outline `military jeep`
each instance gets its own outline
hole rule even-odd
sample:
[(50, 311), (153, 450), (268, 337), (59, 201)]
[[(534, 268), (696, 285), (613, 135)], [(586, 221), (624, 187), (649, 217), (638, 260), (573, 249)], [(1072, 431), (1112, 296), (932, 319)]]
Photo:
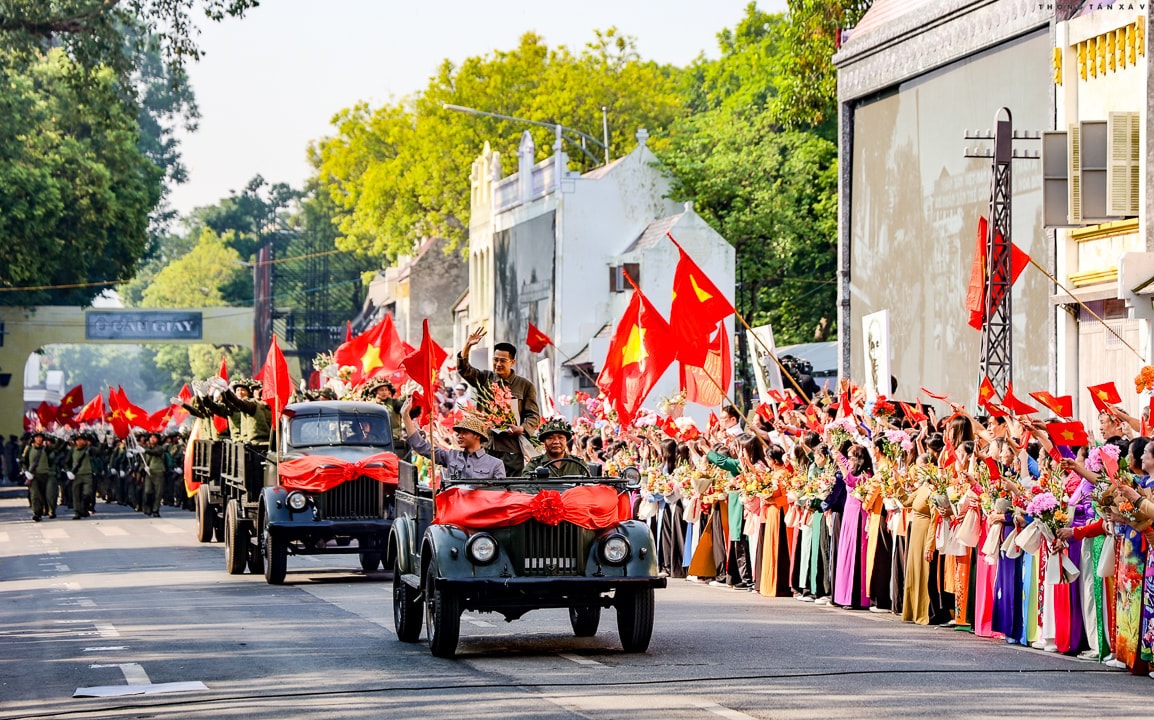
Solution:
[[(389, 542), (389, 554), (393, 559), (393, 606), (396, 635), (402, 642), (418, 642), (423, 621), (433, 656), (452, 658), (457, 652), (462, 611), (495, 612), (510, 622), (535, 609), (567, 608), (573, 633), (581, 638), (596, 635), (602, 608), (616, 608), (618, 632), (625, 652), (645, 652), (651, 640), (654, 614), (654, 589), (666, 587), (666, 579), (659, 577), (653, 538), (645, 524), (630, 519), (626, 491), (638, 485), (639, 474), (632, 468), (622, 477), (596, 477), (598, 466), (587, 476), (550, 477), (544, 467), (533, 477), (486, 479), (451, 478), (434, 494), (428, 486), (418, 486), (414, 474), (401, 473), (396, 496), (397, 512)], [(599, 499), (599, 519), (593, 523), (573, 517), (561, 495)], [(462, 510), (467, 504), (477, 512)]]

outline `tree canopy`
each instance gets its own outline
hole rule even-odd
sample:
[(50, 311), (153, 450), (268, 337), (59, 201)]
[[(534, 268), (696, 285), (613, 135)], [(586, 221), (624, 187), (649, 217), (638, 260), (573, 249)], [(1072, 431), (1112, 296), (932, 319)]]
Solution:
[(7, 262), (0, 264), (0, 289), (54, 286), (60, 290), (36, 289), (0, 292), (0, 303), (10, 305), (85, 304), (106, 287), (95, 282), (130, 278), (148, 244), (148, 217), (160, 197), (161, 171), (138, 149), (139, 129), (134, 111), (121, 101), (113, 73), (107, 69), (93, 72), (90, 82), (81, 84), (67, 81), (76, 68), (62, 50), (53, 50), (23, 70), (9, 61), (11, 55), (0, 53), (0, 150), (0, 237), (5, 239)]
[[(559, 123), (599, 138), (603, 106), (608, 112), (611, 148), (618, 157), (632, 147), (634, 131), (643, 126), (659, 138), (652, 143), (658, 148), (672, 123), (683, 114), (684, 102), (679, 87), (680, 70), (639, 59), (633, 39), (611, 30), (601, 32), (578, 54), (563, 46), (550, 49), (538, 34), (525, 33), (516, 49), (466, 59), (458, 66), (446, 60), (424, 90), (412, 97), (375, 108), (362, 104), (340, 111), (333, 120), (334, 134), (313, 144), (310, 153), (319, 186), (331, 195), (338, 211), (339, 247), (383, 259), (386, 263), (411, 251), (420, 237), (441, 236), (457, 242), (467, 236), (469, 201), (469, 168), (487, 141), (506, 158), (514, 157), (522, 133), (528, 129), (533, 135), (539, 160), (551, 155), (554, 138), (549, 129), (519, 123), (446, 111), (445, 103), (546, 123)], [(595, 162), (575, 146), (566, 144), (572, 169), (585, 170), (600, 164), (601, 150), (590, 146)]]

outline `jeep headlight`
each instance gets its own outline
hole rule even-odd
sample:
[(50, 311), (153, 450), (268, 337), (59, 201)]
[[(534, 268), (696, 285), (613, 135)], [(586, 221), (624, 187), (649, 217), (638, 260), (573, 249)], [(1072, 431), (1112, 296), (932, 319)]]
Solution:
[(600, 545), (600, 555), (605, 563), (611, 565), (620, 565), (625, 563), (630, 558), (631, 550), (628, 540), (623, 535), (617, 534), (613, 534), (603, 540)]
[(299, 512), (305, 510), (308, 504), (308, 498), (304, 493), (298, 492), (290, 492), (286, 498), (286, 504), (292, 511)]
[(497, 556), (498, 545), (496, 539), (487, 533), (479, 533), (472, 536), (466, 544), (466, 552), (469, 559), (475, 564), (484, 565), (491, 563)]

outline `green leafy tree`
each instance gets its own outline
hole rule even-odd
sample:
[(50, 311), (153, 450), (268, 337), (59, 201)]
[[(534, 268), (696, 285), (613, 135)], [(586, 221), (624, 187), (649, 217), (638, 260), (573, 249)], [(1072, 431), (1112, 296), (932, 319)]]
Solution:
[(164, 267), (142, 295), (141, 306), (154, 308), (169, 307), (212, 307), (227, 305), (221, 290), (239, 276), (245, 276), (245, 269), (239, 263), (239, 256), (235, 250), (227, 245), (223, 239), (210, 229), (204, 228), (201, 232), (196, 246), (187, 254)]
[[(458, 242), (467, 235), (469, 202), (468, 169), (487, 141), (507, 158), (514, 158), (521, 135), (527, 128), (533, 135), (539, 160), (551, 155), (555, 137), (550, 129), (446, 111), (445, 103), (547, 123), (558, 123), (599, 137), (603, 107), (607, 109), (611, 130), (610, 146), (618, 156), (632, 147), (635, 129), (645, 126), (655, 138), (650, 145), (659, 148), (670, 125), (683, 114), (684, 103), (680, 88), (680, 71), (640, 59), (633, 40), (611, 30), (600, 32), (579, 54), (562, 47), (551, 50), (537, 34), (525, 33), (516, 49), (468, 58), (457, 66), (446, 60), (424, 90), (404, 101), (373, 108), (364, 103), (341, 111), (333, 120), (334, 134), (313, 144), (309, 151), (319, 185), (330, 194), (338, 209), (339, 247), (389, 261), (412, 250), (418, 237), (439, 236)], [(568, 142), (565, 147), (572, 169), (586, 170), (600, 163), (601, 150), (590, 147), (592, 159)]]
[(835, 329), (836, 267), (837, 149), (820, 128), (782, 122), (777, 111), (783, 101), (785, 68), (795, 61), (791, 19), (761, 12), (751, 3), (736, 28), (718, 33), (721, 57), (715, 60), (698, 59), (689, 70), (687, 91), (694, 114), (675, 125), (670, 147), (659, 155), (673, 176), (673, 198), (694, 201), (696, 210), (736, 247), (739, 269), (738, 309), (753, 323), (771, 322), (780, 344), (827, 339)]
[(105, 287), (94, 283), (130, 277), (147, 245), (148, 216), (160, 196), (160, 170), (138, 150), (139, 130), (134, 115), (120, 99), (114, 74), (108, 69), (93, 72), (91, 82), (80, 84), (67, 81), (76, 68), (62, 50), (54, 50), (23, 71), (11, 61), (11, 54), (0, 52), (0, 158), (0, 233), (6, 243), (6, 263), (0, 263), (0, 289), (52, 286), (59, 289), (0, 291), (0, 303), (9, 305), (86, 304)]
[[(183, 82), (185, 63), (200, 59), (195, 16), (200, 15), (212, 21), (220, 21), (228, 17), (243, 17), (246, 11), (258, 5), (260, 0), (5, 0), (0, 6), (0, 36), (6, 46), (21, 54), (34, 56), (52, 47), (61, 47), (82, 69), (93, 71), (109, 67), (122, 79), (127, 80), (136, 69), (136, 60), (141, 55), (155, 50), (174, 71), (174, 79)], [(126, 33), (126, 28), (139, 28), (139, 32)]]

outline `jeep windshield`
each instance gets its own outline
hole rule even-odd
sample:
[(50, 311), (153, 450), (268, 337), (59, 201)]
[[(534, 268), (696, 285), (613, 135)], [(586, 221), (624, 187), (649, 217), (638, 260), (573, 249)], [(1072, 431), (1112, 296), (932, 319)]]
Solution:
[(351, 412), (304, 416), (293, 418), (289, 424), (289, 444), (296, 448), (333, 445), (374, 446), (389, 445), (391, 438), (391, 427), (386, 415), (368, 415)]

